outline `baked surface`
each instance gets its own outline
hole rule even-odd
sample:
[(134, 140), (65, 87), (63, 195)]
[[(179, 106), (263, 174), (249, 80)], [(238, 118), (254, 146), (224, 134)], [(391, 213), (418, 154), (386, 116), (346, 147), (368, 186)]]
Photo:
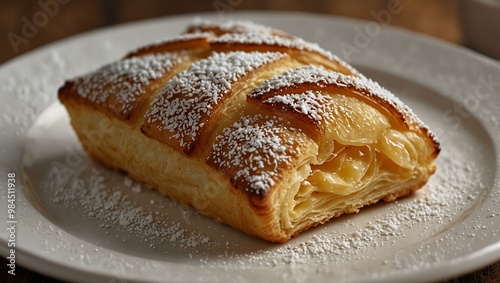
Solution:
[(59, 98), (69, 113), (74, 130), (89, 155), (107, 167), (126, 172), (131, 177), (216, 220), (268, 241), (285, 242), (301, 232), (345, 213), (358, 212), (360, 208), (382, 200), (391, 201), (411, 193), (423, 186), (435, 170), (434, 161), (439, 152), (439, 143), (425, 125), (396, 97), (329, 52), (316, 45), (278, 30), (250, 23), (232, 22), (220, 23), (198, 22), (189, 27), (184, 34), (137, 49), (120, 60), (91, 73), (67, 82), (59, 91)]

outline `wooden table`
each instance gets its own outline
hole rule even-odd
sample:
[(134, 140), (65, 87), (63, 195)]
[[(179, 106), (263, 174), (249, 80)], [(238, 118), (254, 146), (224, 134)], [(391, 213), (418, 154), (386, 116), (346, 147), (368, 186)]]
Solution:
[[(223, 7), (227, 9), (240, 10), (283, 10), (309, 12), (345, 16), (368, 20), (374, 20), (370, 12), (385, 9), (391, 0), (315, 0), (311, 1), (295, 0), (191, 0), (175, 1), (153, 0), (109, 0), (105, 1), (93, 0), (82, 1), (76, 0), (46, 0), (41, 2), (48, 3), (58, 1), (57, 10), (53, 7), (47, 21), (43, 22), (41, 17), (39, 27), (32, 37), (23, 39), (8, 37), (9, 33), (21, 34), (21, 30), (24, 24), (23, 18), (28, 19), (44, 8), (37, 1), (4, 0), (0, 1), (0, 35), (4, 38), (0, 42), (0, 63), (4, 62), (47, 43), (75, 34), (102, 27), (135, 20), (186, 13), (209, 11), (215, 11), (219, 3), (233, 3)], [(400, 0), (400, 4), (405, 9), (391, 18), (390, 25), (397, 26), (424, 33), (447, 41), (456, 44), (463, 44), (464, 40), (460, 23), (459, 8), (458, 1), (450, 0), (422, 0), (418, 1)], [(472, 273), (446, 281), (451, 283), (472, 282), (500, 283), (500, 261), (487, 267)], [(0, 259), (0, 278), (7, 278), (1, 282), (59, 282), (56, 280), (17, 266), (16, 271), (16, 276), (7, 276), (6, 259)]]

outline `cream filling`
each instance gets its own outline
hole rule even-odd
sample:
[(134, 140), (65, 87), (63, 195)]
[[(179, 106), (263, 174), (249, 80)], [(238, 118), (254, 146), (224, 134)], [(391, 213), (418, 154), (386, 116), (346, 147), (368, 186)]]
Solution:
[(381, 113), (376, 109), (360, 100), (356, 98), (343, 95), (329, 95), (326, 104), (322, 106), (325, 110), (323, 111), (328, 115), (323, 115), (321, 121), (322, 127), (325, 131), (319, 142), (319, 147), (318, 164), (321, 164), (327, 160), (334, 158), (337, 149), (334, 144), (340, 144), (348, 146), (365, 146), (377, 143), (380, 137), (390, 126), (389, 120)]
[(293, 198), (288, 196), (287, 214), (286, 218), (287, 228), (299, 231), (312, 223), (324, 221), (330, 218), (344, 213), (357, 212), (360, 207), (378, 200), (389, 193), (393, 193), (405, 188), (411, 188), (421, 175), (426, 173), (424, 168), (417, 168), (419, 157), (418, 153), (425, 144), (413, 141), (414, 134), (410, 132), (402, 133), (388, 129), (380, 138), (379, 143), (362, 146), (348, 146), (336, 143), (330, 159), (320, 165), (311, 165), (305, 164), (298, 168), (294, 181)]
[(293, 185), (285, 197), (286, 203), (281, 216), (283, 228), (295, 231), (300, 231), (314, 223), (323, 222), (333, 217), (346, 213), (356, 212), (363, 206), (371, 204), (389, 195), (415, 187), (421, 176), (427, 172), (426, 166), (427, 151), (425, 141), (415, 133), (409, 131), (403, 132), (391, 129), (386, 117), (370, 106), (360, 101), (343, 96), (332, 96), (334, 103), (330, 107), (343, 111), (333, 111), (336, 117), (328, 117), (327, 122), (332, 123), (327, 127), (331, 130), (327, 134), (329, 141), (321, 141), (315, 155), (311, 153), (310, 158), (305, 158), (292, 177), (289, 183)]

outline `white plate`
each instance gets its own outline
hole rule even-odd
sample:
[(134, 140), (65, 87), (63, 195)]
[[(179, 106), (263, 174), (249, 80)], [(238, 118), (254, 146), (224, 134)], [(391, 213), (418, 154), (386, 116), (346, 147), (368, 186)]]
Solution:
[[(415, 195), (391, 204), (379, 204), (356, 215), (344, 216), (303, 234), (284, 245), (269, 244), (214, 222), (153, 192), (138, 186), (123, 176), (103, 169), (81, 153), (63, 108), (55, 102), (57, 90), (64, 80), (94, 69), (121, 56), (135, 47), (182, 31), (194, 16), (173, 17), (119, 26), (88, 33), (49, 45), (4, 64), (0, 69), (1, 151), (1, 208), (7, 205), (7, 172), (17, 172), (17, 207), (16, 256), (18, 264), (60, 279), (75, 281), (107, 282), (111, 279), (133, 281), (250, 281), (270, 282), (315, 280), (365, 282), (434, 281), (470, 272), (500, 259), (500, 67), (498, 63), (463, 49), (430, 38), (394, 28), (380, 28), (379, 24), (332, 17), (294, 13), (259, 13), (231, 13), (232, 18), (252, 20), (273, 26), (313, 41), (347, 59), (360, 70), (396, 93), (437, 133), (442, 142), (442, 152), (438, 160), (438, 170), (427, 185)], [(7, 256), (8, 231), (1, 229), (1, 256)], [(5, 211), (0, 214), (0, 223), (7, 223)], [(217, 20), (218, 14), (205, 14), (204, 17)]]

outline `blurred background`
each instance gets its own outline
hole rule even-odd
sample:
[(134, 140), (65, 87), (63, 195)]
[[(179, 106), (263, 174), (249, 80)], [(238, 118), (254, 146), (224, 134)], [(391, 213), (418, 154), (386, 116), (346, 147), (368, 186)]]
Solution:
[[(189, 13), (223, 11), (229, 13), (233, 11), (256, 10), (281, 10), (307, 12), (354, 18), (371, 21), (375, 21), (373, 13), (387, 8), (396, 3), (405, 8), (401, 13), (393, 14), (389, 24), (418, 32), (455, 44), (473, 48), (491, 57), (500, 58), (500, 0), (314, 0), (184, 0), (179, 1), (159, 0), (25, 0), (0, 0), (0, 64), (31, 50), (54, 41), (87, 31), (131, 21)], [(475, 272), (446, 282), (477, 282), (500, 283), (500, 262)], [(15, 282), (56, 282), (49, 278), (19, 267), (16, 270)], [(6, 260), (0, 260), (2, 267), (0, 278), (6, 277)], [(15, 280), (10, 275), (8, 280)]]
[(403, 12), (396, 14), (391, 18), (390, 25), (401, 27), (427, 34), (455, 44), (464, 44), (464, 37), (460, 22), (459, 0), (421, 0), (417, 1), (405, 0), (314, 0), (310, 1), (296, 0), (185, 0), (181, 1), (157, 0), (37, 0), (0, 0), (0, 33), (2, 37), (0, 44), (0, 64), (18, 55), (50, 42), (76, 34), (102, 27), (149, 18), (188, 13), (205, 12), (255, 10), (282, 10), (308, 12), (350, 17), (367, 20), (375, 20), (370, 12), (386, 9), (390, 3), (398, 2), (404, 8)]
[(220, 12), (229, 13), (233, 11), (254, 10), (282, 10), (308, 12), (356, 18), (371, 21), (375, 20), (374, 13), (388, 8), (392, 5), (398, 5), (404, 8), (402, 12), (392, 15), (389, 25), (401, 27), (426, 34), (452, 43), (469, 47), (500, 60), (500, 0), (371, 0), (312, 0), (308, 1), (296, 0), (185, 0), (181, 1), (161, 0), (0, 0), (0, 33), (2, 37), (0, 44), (0, 63), (40, 46), (56, 40), (97, 28), (150, 18), (189, 13), (204, 12)]

